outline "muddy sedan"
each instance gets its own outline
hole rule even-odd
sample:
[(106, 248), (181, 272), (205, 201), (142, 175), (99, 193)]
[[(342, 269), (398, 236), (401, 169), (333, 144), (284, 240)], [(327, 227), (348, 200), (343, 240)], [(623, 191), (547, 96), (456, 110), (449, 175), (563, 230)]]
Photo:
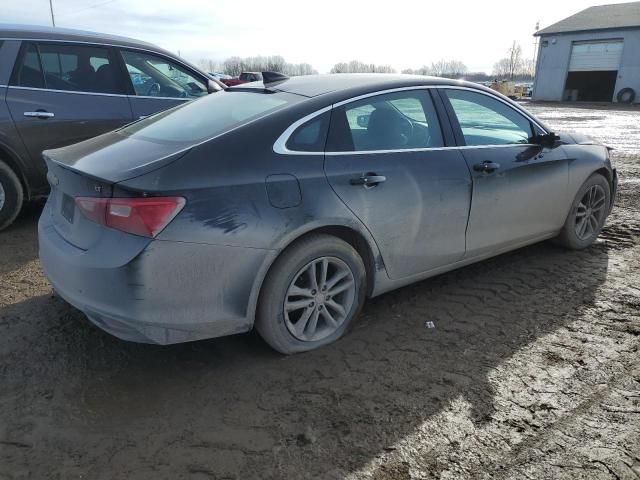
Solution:
[(39, 222), (40, 256), (44, 270), (56, 291), (101, 328), (125, 340), (169, 344), (238, 333), (255, 328), (272, 347), (285, 354), (306, 351), (331, 343), (344, 334), (368, 297), (535, 242), (553, 238), (570, 249), (586, 248), (595, 241), (611, 208), (618, 180), (606, 147), (576, 135), (558, 135), (502, 95), (475, 84), (424, 77), (381, 75), (339, 75), (290, 78), (265, 72), (263, 82), (233, 88), (172, 109), (77, 145), (44, 152), (52, 192)]

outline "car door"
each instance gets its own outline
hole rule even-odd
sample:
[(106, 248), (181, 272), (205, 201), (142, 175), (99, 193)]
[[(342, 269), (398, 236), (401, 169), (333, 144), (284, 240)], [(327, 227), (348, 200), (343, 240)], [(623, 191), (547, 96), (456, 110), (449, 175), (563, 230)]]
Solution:
[(132, 121), (131, 109), (124, 91), (123, 79), (115, 65), (113, 49), (105, 46), (55, 42), (23, 42), (6, 94), (6, 101), (17, 129), (32, 161), (43, 175), (47, 170), (40, 154), (43, 150), (60, 147), (79, 142), (117, 128)]
[(563, 149), (558, 144), (550, 148), (532, 143), (534, 135), (541, 133), (542, 129), (529, 118), (505, 101), (491, 94), (475, 90), (446, 88), (441, 91), (450, 114), (459, 144), (473, 177), (473, 198), (467, 231), (466, 256), (481, 255), (508, 246), (526, 242), (558, 231), (563, 224), (568, 180), (568, 160)]
[(121, 59), (128, 74), (130, 85), (130, 101), (134, 119), (143, 118), (157, 112), (208, 94), (207, 79), (186, 67), (171, 59), (157, 54), (139, 50), (127, 49), (120, 49)]
[(325, 173), (334, 191), (368, 229), (377, 243), (390, 277), (396, 279), (418, 274), (460, 260), (465, 252), (465, 232), (471, 200), (471, 178), (464, 158), (458, 149), (444, 148), (443, 134), (431, 95), (427, 89), (411, 89), (403, 91), (378, 94), (333, 107), (325, 157)]

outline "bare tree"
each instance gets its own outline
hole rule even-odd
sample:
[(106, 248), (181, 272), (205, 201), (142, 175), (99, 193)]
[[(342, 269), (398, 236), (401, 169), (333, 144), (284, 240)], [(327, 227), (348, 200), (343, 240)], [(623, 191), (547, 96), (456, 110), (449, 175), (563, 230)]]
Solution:
[(512, 45), (508, 50), (505, 58), (499, 60), (494, 66), (493, 72), (495, 76), (512, 80), (517, 76), (521, 76), (524, 72), (525, 63), (522, 56), (522, 48), (515, 40)]
[(463, 62), (456, 60), (445, 60), (443, 59), (433, 63), (429, 66), (425, 65), (416, 69), (411, 69), (411, 68), (403, 70), (402, 73), (421, 75), (427, 75), (451, 78), (459, 78), (465, 75), (468, 70), (467, 66)]
[(217, 72), (223, 70), (223, 65), (219, 62), (212, 59), (202, 58), (196, 63), (200, 68), (208, 72)]
[(396, 72), (394, 68), (388, 65), (367, 64), (357, 60), (351, 60), (353, 61), (336, 63), (331, 69), (330, 73), (394, 73)]
[(271, 56), (265, 56), (241, 57), (235, 56), (227, 58), (222, 64), (222, 69), (227, 75), (237, 76), (246, 71), (271, 71), (284, 73), (291, 76), (316, 74), (318, 73), (310, 64), (306, 63), (295, 64), (287, 63), (283, 57), (279, 55), (273, 55)]

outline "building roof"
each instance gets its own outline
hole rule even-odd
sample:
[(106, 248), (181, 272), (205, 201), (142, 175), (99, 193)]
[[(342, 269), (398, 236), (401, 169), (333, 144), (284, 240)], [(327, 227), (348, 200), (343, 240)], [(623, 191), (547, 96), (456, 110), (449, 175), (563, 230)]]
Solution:
[(633, 28), (640, 28), (640, 2), (632, 2), (630, 3), (624, 3), (604, 5), (590, 7), (545, 28), (538, 31), (535, 35), (543, 35), (583, 31), (610, 29)]

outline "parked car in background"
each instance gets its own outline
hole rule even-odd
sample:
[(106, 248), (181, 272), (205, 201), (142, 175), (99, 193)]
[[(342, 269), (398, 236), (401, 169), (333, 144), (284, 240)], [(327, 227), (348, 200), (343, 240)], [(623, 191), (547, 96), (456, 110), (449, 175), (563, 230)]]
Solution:
[(497, 92), (468, 82), (418, 76), (370, 74), (287, 77), (265, 72), (263, 82), (237, 86), (75, 145), (44, 152), (53, 189), (39, 222), (40, 261), (55, 290), (99, 327), (125, 340), (167, 344), (244, 332), (254, 327), (272, 347), (285, 354), (323, 347), (343, 335), (362, 307), (364, 299), (528, 244), (552, 238), (570, 249), (586, 248), (596, 240), (613, 205), (618, 180), (605, 145), (576, 134), (557, 135), (529, 113)]
[(24, 201), (48, 194), (46, 166), (41, 154), (45, 149), (62, 147), (103, 133), (170, 107), (224, 88), (223, 84), (176, 56), (151, 44), (122, 37), (57, 28), (0, 25), (0, 164), (0, 230), (11, 224), (19, 212)]
[(262, 81), (262, 72), (242, 72), (239, 77), (235, 78), (223, 79), (222, 81), (225, 85), (230, 86), (234, 86), (246, 83), (258, 81)]
[(521, 91), (518, 91), (514, 82), (507, 80), (496, 80), (490, 84), (490, 88), (513, 100), (519, 99), (521, 95)]

